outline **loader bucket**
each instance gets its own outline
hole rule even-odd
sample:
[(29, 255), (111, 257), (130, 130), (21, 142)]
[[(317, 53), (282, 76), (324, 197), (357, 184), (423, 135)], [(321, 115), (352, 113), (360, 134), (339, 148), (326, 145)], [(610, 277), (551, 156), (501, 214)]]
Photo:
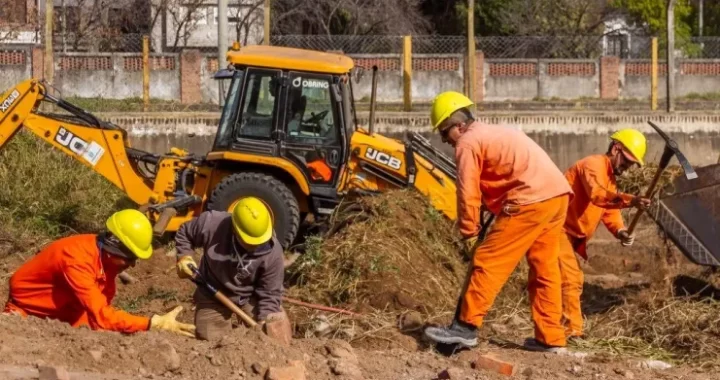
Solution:
[(671, 185), (667, 187), (660, 199), (651, 206), (648, 213), (686, 257), (698, 265), (720, 267), (720, 163), (695, 169), (699, 177), (690, 181), (683, 176), (678, 176)]

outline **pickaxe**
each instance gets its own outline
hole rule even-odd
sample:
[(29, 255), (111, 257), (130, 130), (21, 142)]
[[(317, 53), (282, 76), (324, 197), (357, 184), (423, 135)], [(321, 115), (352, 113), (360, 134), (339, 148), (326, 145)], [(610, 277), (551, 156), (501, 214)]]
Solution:
[(189, 279), (196, 284), (203, 287), (210, 292), (212, 296), (233, 312), (252, 328), (256, 327), (257, 323), (248, 315), (221, 292), (205, 280), (195, 266), (191, 264), (189, 267), (195, 275)]
[[(668, 165), (672, 157), (675, 156), (680, 164), (687, 179), (690, 180), (698, 178), (697, 174), (687, 159), (679, 149), (678, 144), (658, 127), (653, 122), (649, 121), (650, 126), (665, 140), (665, 145), (663, 153), (659, 162), (657, 171), (650, 185), (645, 194), (645, 198), (651, 198), (662, 174)], [(628, 233), (632, 234), (644, 210), (639, 208), (628, 228)]]

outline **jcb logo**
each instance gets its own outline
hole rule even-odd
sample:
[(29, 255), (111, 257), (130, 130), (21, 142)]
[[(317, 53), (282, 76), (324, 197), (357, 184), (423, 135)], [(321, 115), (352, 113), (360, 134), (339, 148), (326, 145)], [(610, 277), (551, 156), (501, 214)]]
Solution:
[(103, 147), (93, 141), (89, 143), (85, 141), (71, 132), (61, 127), (58, 131), (55, 137), (55, 141), (59, 144), (69, 149), (74, 153), (90, 163), (90, 165), (95, 166), (104, 154), (105, 151)]
[(63, 128), (60, 128), (57, 133), (55, 137), (55, 141), (64, 146), (70, 149), (74, 154), (82, 155), (85, 151), (88, 145), (88, 143), (76, 136), (71, 132)]
[(402, 164), (400, 160), (385, 153), (376, 150), (372, 148), (368, 148), (365, 153), (365, 157), (371, 160), (373, 160), (382, 164), (390, 167), (396, 170), (400, 169)]

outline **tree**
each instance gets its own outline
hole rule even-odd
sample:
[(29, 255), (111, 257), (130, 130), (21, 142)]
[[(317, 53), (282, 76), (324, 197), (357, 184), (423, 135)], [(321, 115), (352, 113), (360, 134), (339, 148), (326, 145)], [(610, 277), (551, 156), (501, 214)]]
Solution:
[(273, 34), (314, 34), (337, 35), (392, 35), (423, 34), (428, 33), (431, 24), (425, 19), (420, 10), (420, 0), (398, 0), (394, 1), (376, 0), (273, 0), (272, 5), (273, 19), (272, 30)]
[[(539, 36), (575, 36), (598, 35), (602, 34), (605, 20), (614, 13), (614, 9), (608, 6), (606, 0), (485, 0), (476, 2), (475, 11), (476, 16), (475, 31), (477, 35), (502, 36), (506, 35)], [(459, 21), (466, 26), (467, 3), (463, 1), (456, 4)]]
[[(238, 0), (237, 6), (231, 9), (232, 15), (231, 19), (229, 21), (235, 25), (236, 37), (235, 39), (243, 45), (247, 45), (250, 37), (263, 29), (264, 15), (261, 7), (264, 3), (264, 0)], [(255, 43), (259, 43), (262, 41), (252, 41)]]
[[(616, 9), (624, 13), (646, 33), (650, 35), (658, 37), (659, 49), (663, 51), (666, 47), (667, 35), (667, 0), (614, 0), (612, 6)], [(682, 0), (677, 2), (674, 9), (675, 29), (675, 43), (676, 49), (682, 49), (687, 53), (691, 54), (697, 49), (691, 42), (690, 38), (692, 33), (690, 17), (691, 17), (691, 7), (688, 0)]]

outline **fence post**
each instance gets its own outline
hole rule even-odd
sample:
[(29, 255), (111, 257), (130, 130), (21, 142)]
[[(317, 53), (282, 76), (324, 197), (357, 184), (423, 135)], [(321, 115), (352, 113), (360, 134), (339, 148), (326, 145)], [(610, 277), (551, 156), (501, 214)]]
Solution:
[(653, 37), (651, 45), (651, 111), (657, 111), (658, 93), (658, 41), (657, 37)]
[[(474, 27), (474, 0), (468, 0), (468, 16), (467, 39), (468, 47), (467, 57), (469, 70), (468, 71), (469, 76), (468, 81), (468, 97), (474, 102), (476, 101), (475, 82), (475, 52), (476, 48), (475, 44)], [(478, 107), (473, 107), (475, 112)]]
[(145, 35), (143, 38), (143, 60), (142, 58), (143, 66), (143, 108), (144, 112), (148, 112), (149, 108), (149, 99), (150, 75), (149, 52), (149, 36)]
[[(45, 31), (45, 57), (44, 61), (45, 75), (45, 79), (49, 84), (53, 85), (54, 75), (53, 43), (54, 0), (46, 0), (45, 6), (46, 10)], [(50, 88), (46, 89), (50, 92)]]
[(264, 45), (271, 45), (270, 39), (271, 29), (271, 0), (264, 0), (264, 37), (263, 42), (264, 40)]
[(667, 14), (667, 45), (666, 49), (667, 57), (667, 97), (666, 104), (667, 112), (674, 112), (675, 82), (675, 59), (674, 55), (675, 43), (674, 12), (674, 8), (677, 0), (669, 0), (668, 2), (666, 16)]
[(404, 111), (409, 112), (412, 110), (412, 93), (411, 89), (412, 67), (412, 36), (404, 36), (403, 51), (403, 79), (404, 91), (403, 95), (404, 107)]

